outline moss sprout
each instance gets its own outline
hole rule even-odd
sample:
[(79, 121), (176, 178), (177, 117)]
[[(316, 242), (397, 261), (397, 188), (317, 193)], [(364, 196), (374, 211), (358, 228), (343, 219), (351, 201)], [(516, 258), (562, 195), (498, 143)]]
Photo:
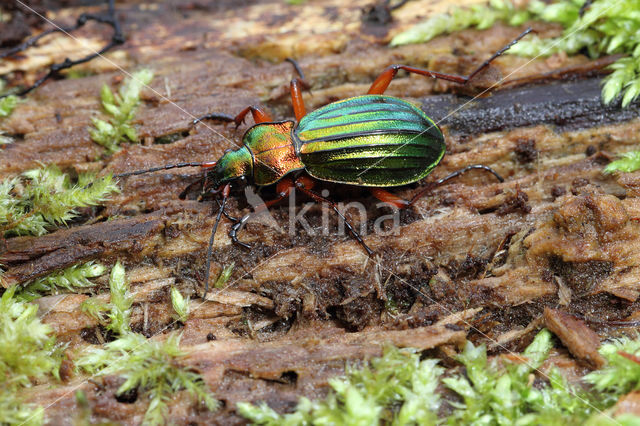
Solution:
[(235, 266), (235, 262), (232, 262), (232, 263), (224, 267), (217, 279), (214, 285), (214, 287), (218, 289), (223, 288), (230, 278), (232, 273)]
[(5, 81), (0, 79), (0, 95), (5, 95), (4, 97), (0, 98), (0, 118), (5, 118), (9, 116), (17, 105), (20, 99), (15, 95), (6, 95), (5, 89), (6, 83)]
[(118, 92), (114, 94), (106, 84), (102, 87), (100, 95), (103, 108), (108, 117), (107, 121), (96, 118), (91, 119), (94, 127), (88, 131), (92, 140), (105, 147), (108, 153), (119, 151), (119, 144), (125, 141), (138, 142), (138, 137), (136, 131), (132, 124), (138, 106), (140, 102), (140, 93), (142, 88), (150, 83), (153, 78), (153, 72), (145, 69), (133, 74), (120, 88)]
[(124, 268), (119, 261), (113, 267), (111, 271), (109, 280), (110, 292), (110, 303), (105, 303), (94, 297), (84, 301), (81, 307), (83, 311), (92, 316), (105, 325), (107, 330), (117, 335), (123, 335), (131, 331), (130, 321), (131, 309), (133, 302), (133, 297), (129, 290), (129, 285), (127, 281)]
[(183, 323), (187, 321), (189, 314), (189, 298), (184, 298), (180, 292), (175, 287), (171, 287), (171, 298), (172, 306), (175, 312), (174, 319)]
[(24, 301), (31, 301), (46, 295), (56, 294), (65, 290), (69, 292), (75, 292), (79, 289), (85, 289), (93, 287), (95, 284), (89, 279), (100, 276), (105, 273), (106, 268), (101, 264), (92, 262), (74, 265), (63, 270), (54, 272), (24, 285), (16, 295), (16, 297)]
[(602, 171), (607, 174), (617, 172), (633, 172), (640, 169), (640, 151), (632, 151), (621, 155), (619, 159), (613, 161), (606, 166)]
[(14, 95), (10, 95), (0, 99), (0, 118), (4, 118), (9, 116), (18, 103), (18, 97)]

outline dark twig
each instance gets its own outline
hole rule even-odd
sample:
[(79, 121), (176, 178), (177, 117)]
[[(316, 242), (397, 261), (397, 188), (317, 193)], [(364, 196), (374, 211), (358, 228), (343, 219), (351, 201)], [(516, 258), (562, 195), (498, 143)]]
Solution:
[(125, 38), (121, 26), (117, 18), (115, 7), (115, 0), (107, 0), (108, 4), (108, 8), (107, 13), (102, 15), (96, 14), (82, 14), (77, 20), (75, 26), (54, 28), (28, 39), (24, 42), (17, 46), (0, 53), (0, 59), (14, 55), (19, 52), (23, 51), (36, 44), (42, 38), (50, 34), (58, 32), (66, 33), (70, 33), (80, 28), (90, 21), (95, 21), (99, 23), (108, 25), (113, 28), (113, 33), (110, 42), (98, 51), (80, 59), (76, 60), (71, 60), (67, 58), (62, 62), (51, 65), (47, 74), (40, 78), (31, 86), (16, 93), (8, 93), (0, 96), (2, 98), (11, 95), (23, 96), (42, 85), (48, 79), (58, 75), (60, 71), (71, 68), (76, 65), (88, 62), (105, 53), (116, 46), (125, 43)]
[(588, 0), (583, 3), (579, 10), (579, 16), (582, 17), (586, 11), (591, 5), (593, 2), (593, 0)]

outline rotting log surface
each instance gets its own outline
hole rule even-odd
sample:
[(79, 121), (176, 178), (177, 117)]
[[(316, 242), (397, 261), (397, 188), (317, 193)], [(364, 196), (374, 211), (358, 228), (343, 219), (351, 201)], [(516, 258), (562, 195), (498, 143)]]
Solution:
[[(240, 423), (233, 408), (236, 401), (265, 401), (281, 412), (292, 408), (300, 395), (323, 396), (328, 379), (342, 372), (346, 362), (380, 354), (385, 342), (431, 350), (431, 356), (449, 357), (464, 338), (487, 343), (494, 351), (521, 350), (544, 323), (553, 328), (577, 359), (560, 346), (554, 359), (565, 370), (584, 371), (593, 360), (593, 337), (589, 347), (576, 347), (575, 332), (565, 326), (581, 316), (600, 339), (621, 332), (606, 322), (637, 317), (640, 275), (639, 174), (604, 176), (600, 170), (614, 155), (638, 145), (640, 134), (637, 105), (626, 111), (598, 106), (598, 79), (518, 86), (466, 105), (443, 122), (448, 155), (427, 180), (439, 178), (467, 164), (488, 164), (507, 178), (503, 184), (476, 172), (438, 188), (400, 216), (398, 232), (388, 236), (371, 234), (376, 218), (389, 213), (361, 189), (326, 185), (338, 202), (359, 201), (368, 207), (365, 240), (378, 256), (370, 261), (356, 241), (336, 232), (338, 225), (331, 212), (315, 205), (305, 215), (313, 233), (299, 226), (290, 234), (287, 202), (271, 210), (276, 224), (250, 222), (240, 237), (254, 246), (250, 252), (231, 244), (227, 234), (230, 224), (224, 220), (213, 247), (212, 277), (233, 260), (237, 263), (228, 288), (203, 303), (193, 297), (191, 316), (182, 329), (186, 363), (204, 375), (206, 383), (226, 405), (216, 413), (208, 413), (177, 394), (171, 404), (171, 422)], [(397, 62), (463, 75), (522, 30), (500, 26), (484, 31), (465, 31), (424, 44), (391, 49), (385, 46), (390, 37), (430, 13), (445, 11), (448, 2), (413, 1), (393, 13), (394, 21), (384, 26), (361, 22), (361, 9), (371, 1), (315, 1), (299, 7), (279, 1), (206, 1), (175, 0), (156, 4), (117, 2), (128, 40), (123, 48), (83, 67), (94, 76), (50, 82), (30, 95), (0, 127), (17, 140), (0, 151), (0, 177), (11, 176), (45, 162), (73, 171), (123, 172), (175, 162), (213, 160), (238, 143), (250, 122), (235, 130), (212, 122), (190, 128), (192, 118), (214, 111), (234, 114), (250, 104), (264, 104), (279, 118), (293, 117), (287, 90), (292, 70), (282, 59), (297, 57), (313, 90), (304, 95), (308, 111), (341, 98), (365, 93), (370, 83), (385, 66)], [(39, 237), (10, 238), (0, 246), (0, 263), (8, 268), (4, 278), (10, 286), (77, 262), (96, 259), (107, 264), (124, 260), (136, 299), (133, 315), (134, 330), (156, 338), (181, 327), (173, 322), (168, 288), (175, 284), (183, 294), (202, 294), (206, 245), (213, 220), (211, 202), (180, 201), (177, 194), (199, 177), (198, 170), (183, 169), (124, 179), (119, 194), (104, 209), (84, 212), (100, 219)], [(88, 138), (89, 117), (100, 114), (99, 91), (103, 83), (114, 85), (123, 77), (113, 64), (127, 68), (151, 67), (156, 75), (135, 120), (144, 144), (127, 146), (113, 157), (102, 157), (102, 149)], [(50, 424), (70, 423), (76, 406), (73, 390), (80, 386), (88, 395), (93, 419), (139, 423), (147, 402), (119, 403), (113, 396), (121, 381), (114, 377), (91, 384), (76, 376), (62, 387), (36, 386), (31, 399), (45, 406)], [(77, 32), (75, 42), (58, 34), (18, 59), (0, 64), (0, 72), (17, 80), (32, 81), (43, 66), (71, 55), (83, 56), (82, 45), (97, 46), (109, 35), (89, 26)], [(39, 301), (45, 322), (52, 324), (60, 341), (71, 343), (69, 352), (99, 341), (97, 324), (79, 310), (84, 295), (49, 296)], [(386, 93), (416, 102), (438, 120), (468, 101), (453, 85), (414, 76), (399, 76)], [(573, 69), (596, 75), (586, 57), (558, 57), (538, 59), (508, 78), (539, 81), (555, 70)], [(529, 61), (507, 55), (463, 92), (478, 92)], [(233, 216), (248, 212), (243, 190), (229, 204)], [(71, 8), (50, 17), (68, 23), (85, 9)], [(558, 26), (536, 24), (540, 37), (559, 34)], [(393, 191), (407, 198), (421, 185)], [(323, 214), (328, 216), (331, 233), (321, 234)], [(100, 292), (106, 300), (106, 277), (100, 278)], [(349, 216), (358, 229), (360, 217), (354, 213)], [(298, 208), (308, 201), (298, 196)]]

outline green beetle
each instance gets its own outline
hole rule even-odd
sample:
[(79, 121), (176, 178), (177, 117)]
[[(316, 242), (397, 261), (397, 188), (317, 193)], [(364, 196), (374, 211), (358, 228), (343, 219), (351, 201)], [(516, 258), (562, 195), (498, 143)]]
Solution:
[(437, 125), (420, 109), (401, 99), (382, 95), (364, 95), (332, 103), (302, 117), (298, 123), (291, 121), (259, 123), (247, 130), (243, 138), (243, 146), (237, 150), (226, 153), (209, 173), (212, 186), (216, 187), (243, 176), (252, 178), (253, 183), (262, 186), (276, 183), (295, 170), (303, 170), (313, 178), (332, 182), (362, 186), (385, 187), (404, 185), (423, 179), (442, 160), (446, 147), (443, 135)]
[[(228, 151), (216, 162), (181, 163), (117, 175), (126, 176), (179, 167), (197, 166), (206, 169), (207, 190), (212, 193), (222, 193), (222, 200), (209, 243), (205, 284), (205, 295), (208, 288), (209, 263), (214, 236), (225, 207), (231, 184), (239, 180), (248, 180), (259, 186), (277, 184), (277, 197), (265, 203), (262, 208), (267, 208), (288, 196), (293, 188), (300, 190), (318, 202), (327, 202), (344, 221), (349, 231), (371, 256), (372, 251), (348, 222), (334, 203), (312, 190), (315, 180), (368, 187), (375, 197), (398, 208), (406, 208), (435, 186), (472, 169), (484, 169), (503, 181), (495, 171), (485, 165), (471, 165), (434, 182), (409, 200), (405, 200), (382, 189), (409, 184), (425, 178), (439, 163), (445, 154), (446, 146), (443, 135), (438, 125), (419, 108), (401, 99), (383, 94), (399, 69), (429, 77), (465, 84), (519, 40), (532, 30), (529, 28), (483, 63), (468, 76), (449, 75), (402, 65), (391, 65), (374, 82), (366, 95), (354, 97), (332, 103), (306, 114), (301, 91), (308, 86), (298, 64), (290, 59), (300, 77), (292, 79), (290, 87), (296, 121), (274, 121), (261, 107), (249, 106), (234, 117), (216, 112), (194, 120), (194, 124), (205, 119), (233, 122), (238, 126), (243, 122), (247, 114), (251, 113), (256, 124), (245, 131), (241, 148)], [(252, 215), (248, 214), (236, 221), (230, 232), (233, 242), (249, 248), (237, 238), (237, 234)]]

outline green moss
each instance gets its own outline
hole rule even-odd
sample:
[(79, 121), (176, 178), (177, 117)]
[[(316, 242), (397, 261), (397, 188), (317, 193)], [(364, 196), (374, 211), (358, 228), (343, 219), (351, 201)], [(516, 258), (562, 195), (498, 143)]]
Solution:
[(425, 42), (439, 35), (473, 27), (481, 29), (489, 28), (498, 20), (517, 27), (527, 21), (536, 20), (560, 23), (565, 29), (560, 37), (549, 39), (541, 39), (535, 36), (528, 37), (511, 48), (507, 53), (530, 57), (537, 56), (547, 56), (561, 51), (571, 55), (585, 49), (592, 58), (617, 53), (628, 55), (611, 65), (613, 73), (605, 78), (602, 93), (603, 103), (610, 103), (620, 94), (624, 92), (621, 106), (626, 107), (640, 95), (640, 0), (620, 0), (613, 2), (606, 0), (594, 0), (580, 17), (579, 11), (585, 0), (558, 0), (551, 4), (538, 0), (529, 1), (523, 8), (517, 8), (510, 0), (493, 0), (486, 6), (478, 5), (468, 9), (460, 8), (452, 8), (447, 14), (434, 16), (424, 23), (420, 24), (393, 38), (391, 45)]
[(171, 298), (172, 306), (175, 312), (174, 319), (183, 323), (187, 321), (189, 314), (189, 299), (187, 296), (186, 300), (179, 291), (175, 287), (171, 287)]
[(610, 394), (612, 399), (617, 399), (618, 396), (640, 389), (640, 360), (636, 357), (640, 356), (640, 340), (633, 340), (626, 338), (602, 345), (599, 351), (603, 357), (607, 360), (607, 365), (602, 369), (591, 373), (585, 376), (585, 381), (593, 385), (595, 389), (603, 394)]
[(164, 424), (168, 408), (167, 403), (176, 392), (184, 389), (196, 402), (201, 402), (210, 410), (217, 409), (217, 402), (207, 389), (199, 375), (180, 366), (178, 361), (185, 355), (179, 348), (180, 335), (175, 334), (169, 335), (165, 341), (148, 340), (142, 335), (131, 332), (130, 316), (133, 299), (130, 293), (124, 268), (119, 262), (111, 269), (110, 286), (111, 298), (110, 303), (106, 304), (94, 298), (86, 300), (82, 308), (98, 318), (118, 338), (100, 348), (92, 348), (86, 351), (77, 362), (76, 366), (91, 374), (104, 375), (118, 374), (126, 379), (116, 393), (121, 394), (138, 388), (139, 394), (150, 401), (143, 422), (145, 424)]
[(603, 170), (604, 173), (613, 173), (617, 171), (622, 172), (633, 172), (640, 169), (640, 151), (632, 151), (621, 155), (619, 159), (613, 161), (606, 166)]
[(129, 332), (114, 341), (106, 344), (104, 349), (92, 348), (77, 362), (77, 366), (92, 374), (104, 375), (117, 374), (126, 379), (117, 391), (118, 395), (137, 388), (140, 395), (149, 399), (149, 405), (143, 421), (144, 424), (164, 424), (166, 415), (168, 411), (167, 401), (178, 391), (185, 390), (195, 401), (203, 403), (210, 410), (216, 410), (217, 402), (209, 392), (198, 374), (179, 366), (179, 359), (185, 355), (179, 348), (180, 335), (172, 334), (164, 341), (147, 340), (144, 336)]
[[(640, 387), (640, 364), (629, 355), (640, 355), (640, 341), (624, 340), (605, 345), (600, 350), (610, 363), (605, 369), (591, 373), (584, 380), (593, 385), (596, 392), (589, 392), (582, 387), (571, 385), (554, 367), (544, 376), (536, 375), (538, 369), (546, 359), (553, 346), (551, 334), (543, 329), (520, 357), (519, 363), (496, 357), (489, 360), (485, 346), (475, 346), (468, 342), (457, 360), (463, 368), (449, 370), (445, 377), (437, 360), (427, 359), (421, 360), (417, 352), (407, 349), (386, 348), (383, 357), (365, 362), (361, 368), (348, 368), (344, 378), (331, 380), (331, 392), (325, 399), (314, 401), (301, 397), (295, 412), (281, 415), (265, 404), (238, 403), (237, 411), (256, 425), (318, 425), (337, 424), (360, 425), (386, 424), (395, 425), (451, 424), (494, 425), (606, 425), (619, 424), (638, 425), (640, 418), (627, 414), (611, 419), (612, 412), (600, 411), (614, 404), (620, 396)], [(442, 385), (454, 392), (460, 398), (441, 398)]]
[[(18, 97), (14, 95), (8, 95), (0, 99), (0, 118), (4, 118), (9, 116), (17, 105), (19, 101)], [(0, 95), (6, 95), (5, 90), (6, 82), (0, 79)]]
[(36, 169), (25, 172), (20, 176), (6, 179), (0, 182), (0, 235), (8, 236), (17, 235), (44, 235), (50, 230), (65, 224), (76, 217), (78, 208), (97, 205), (106, 200), (109, 195), (119, 191), (110, 175), (99, 178), (89, 174), (81, 174), (76, 184), (72, 183), (70, 177), (54, 166), (44, 168)]
[(396, 425), (435, 424), (441, 402), (436, 390), (439, 379), (444, 370), (435, 360), (421, 360), (416, 350), (387, 347), (383, 357), (370, 360), (360, 368), (348, 368), (345, 379), (334, 379), (329, 382), (332, 390), (326, 399), (317, 401), (301, 398), (295, 412), (290, 414), (280, 415), (263, 403), (258, 406), (247, 403), (238, 403), (237, 408), (239, 413), (257, 425), (291, 425), (298, 424), (319, 425), (334, 424), (355, 425), (392, 424)]
[(235, 262), (232, 262), (232, 263), (224, 267), (217, 279), (214, 285), (214, 287), (219, 289), (224, 287), (229, 280), (235, 266)]
[(551, 334), (546, 330), (542, 330), (522, 355), (524, 363), (500, 365), (498, 359), (494, 358), (492, 362), (488, 361), (485, 346), (475, 347), (468, 341), (463, 352), (457, 359), (465, 368), (466, 374), (459, 374), (443, 379), (443, 383), (462, 398), (463, 404), (453, 404), (456, 409), (446, 421), (450, 424), (464, 423), (536, 425), (540, 424), (553, 425), (578, 425), (583, 423), (591, 413), (592, 409), (587, 395), (569, 385), (557, 371), (553, 371), (549, 374), (550, 384), (540, 388), (531, 386), (531, 375), (544, 361), (552, 347)]
[(121, 263), (117, 262), (112, 268), (109, 280), (110, 292), (110, 303), (105, 303), (94, 297), (86, 300), (82, 303), (81, 308), (84, 312), (92, 316), (105, 325), (107, 330), (121, 336), (131, 331), (130, 321), (131, 309), (133, 302), (133, 297), (130, 292), (128, 283), (126, 279), (125, 270)]
[(19, 100), (18, 96), (10, 95), (0, 99), (0, 118), (4, 118), (9, 116), (17, 105)]
[(138, 106), (140, 102), (140, 92), (142, 88), (150, 83), (153, 78), (153, 72), (145, 69), (137, 72), (121, 86), (118, 93), (114, 94), (106, 84), (102, 86), (100, 97), (105, 112), (109, 117), (107, 121), (96, 118), (91, 119), (94, 127), (89, 130), (91, 139), (97, 143), (105, 147), (108, 153), (112, 153), (119, 150), (119, 144), (128, 140), (132, 142), (138, 142), (138, 137), (136, 131), (132, 124)]
[(71, 292), (75, 292), (79, 289), (86, 289), (96, 285), (88, 279), (102, 275), (106, 271), (103, 265), (92, 262), (87, 263), (74, 265), (63, 270), (55, 272), (24, 285), (16, 295), (17, 298), (24, 301), (31, 301), (46, 295), (56, 294), (64, 290)]
[(4, 292), (0, 300), (0, 359), (0, 417), (2, 424), (41, 424), (43, 420), (43, 409), (24, 402), (20, 396), (21, 389), (30, 386), (32, 379), (41, 379), (48, 375), (58, 376), (61, 357), (60, 348), (56, 346), (51, 327), (41, 322), (37, 315), (38, 306), (17, 300), (14, 296), (17, 287), (12, 287)]

